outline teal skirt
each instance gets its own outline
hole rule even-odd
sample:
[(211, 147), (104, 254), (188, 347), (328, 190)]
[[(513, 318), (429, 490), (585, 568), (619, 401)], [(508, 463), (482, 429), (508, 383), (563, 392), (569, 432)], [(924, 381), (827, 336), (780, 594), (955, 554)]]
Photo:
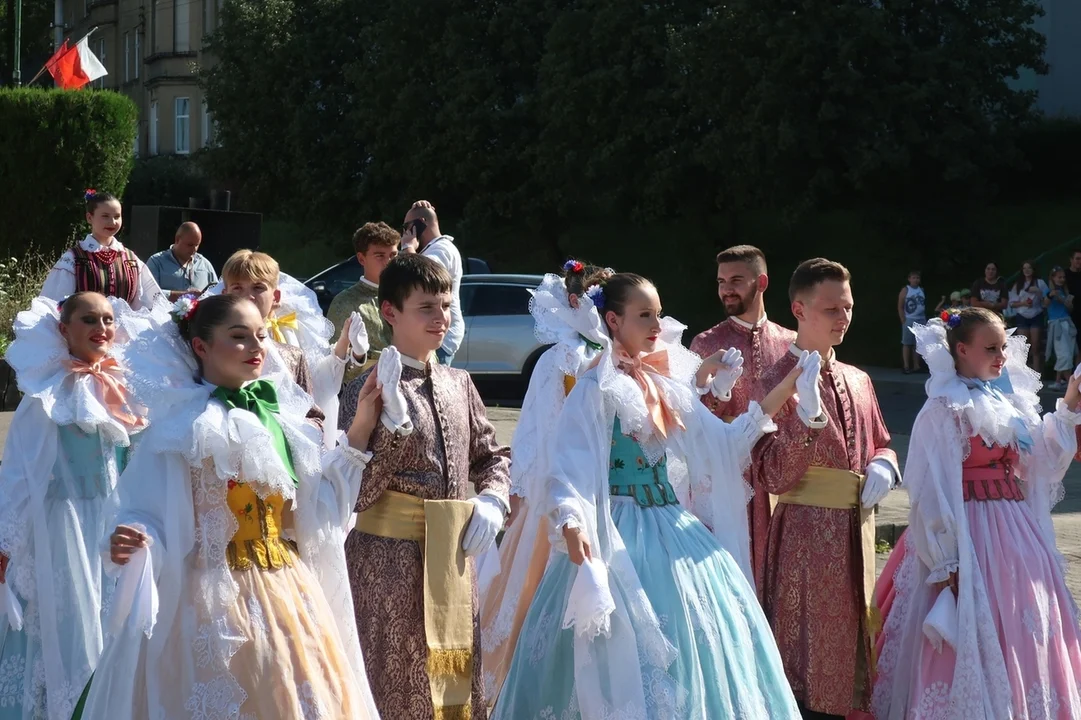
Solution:
[[(726, 718), (796, 719), (800, 717), (770, 628), (752, 588), (733, 558), (696, 518), (678, 505), (644, 508), (628, 499), (612, 498), (612, 516), (667, 640), (674, 646), (679, 654), (668, 670), (679, 706), (678, 717), (699, 720)], [(560, 629), (576, 568), (565, 553), (554, 551), (526, 617), (505, 684), (494, 709), (493, 720), (574, 719), (580, 717), (576, 701), (572, 629)], [(642, 677), (648, 706), (652, 688), (669, 696), (670, 687), (660, 688), (655, 677)], [(671, 720), (655, 708), (647, 708), (656, 720)]]

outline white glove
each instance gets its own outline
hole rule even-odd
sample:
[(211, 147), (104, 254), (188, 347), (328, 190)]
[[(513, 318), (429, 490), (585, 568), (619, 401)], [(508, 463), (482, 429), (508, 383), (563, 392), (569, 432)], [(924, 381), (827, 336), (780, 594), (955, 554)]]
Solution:
[(818, 419), (822, 413), (822, 406), (819, 385), (819, 378), (821, 367), (821, 357), (817, 351), (810, 352), (804, 351), (796, 366), (802, 368), (802, 372), (796, 380), (796, 390), (799, 397), (798, 402), (798, 409), (802, 418), (807, 422)]
[(366, 356), (370, 348), (366, 325), (359, 313), (353, 312), (350, 317), (349, 338), (353, 355), (360, 358)]
[(480, 555), (488, 550), (494, 542), (504, 523), (504, 513), (502, 504), (494, 497), (487, 495), (480, 495), (468, 500), (474, 507), (472, 517), (464, 535), (462, 546), (466, 556)]
[(744, 360), (741, 351), (735, 348), (729, 348), (720, 359), (721, 365), (711, 382), (711, 390), (714, 396), (721, 400), (729, 398), (734, 386), (743, 373)]
[(390, 346), (381, 352), (376, 370), (378, 383), (381, 387), (381, 395), (383, 403), (383, 414), (388, 422), (396, 429), (411, 427), (406, 401), (400, 389), (400, 379), (402, 370), (401, 357), (396, 347)]
[(865, 482), (861, 497), (861, 503), (865, 509), (871, 509), (885, 498), (893, 487), (895, 475), (892, 468), (885, 461), (872, 461), (867, 465)]

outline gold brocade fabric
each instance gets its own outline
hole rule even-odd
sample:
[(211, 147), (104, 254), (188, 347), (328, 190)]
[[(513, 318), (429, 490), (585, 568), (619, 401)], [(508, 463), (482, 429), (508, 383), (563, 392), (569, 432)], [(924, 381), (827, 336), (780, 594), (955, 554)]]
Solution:
[(278, 569), (288, 566), (292, 568), (297, 551), (295, 543), (281, 538), (281, 520), (285, 502), (280, 494), (269, 495), (264, 501), (246, 484), (230, 481), (227, 497), (227, 503), (237, 520), (239, 527), (227, 547), (227, 560), (232, 570), (248, 570), (254, 567), (262, 569)]
[(387, 489), (373, 505), (359, 514), (356, 527), (361, 532), (376, 536), (418, 542), (423, 549), (423, 601), (425, 633), (428, 649), (426, 665), (435, 717), (441, 720), (464, 719), (472, 715), (471, 685), (474, 659), (473, 650), (474, 619), (472, 578), (461, 544), (461, 538), (472, 516), (472, 504), (456, 500), (426, 500)]

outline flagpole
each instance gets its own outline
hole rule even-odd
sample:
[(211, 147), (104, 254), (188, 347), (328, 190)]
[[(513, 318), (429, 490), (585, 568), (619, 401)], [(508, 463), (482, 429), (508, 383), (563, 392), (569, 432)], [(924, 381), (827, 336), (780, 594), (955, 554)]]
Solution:
[(12, 78), (14, 86), (19, 87), (21, 84), (21, 37), (22, 13), (22, 0), (15, 0), (14, 5), (14, 57)]

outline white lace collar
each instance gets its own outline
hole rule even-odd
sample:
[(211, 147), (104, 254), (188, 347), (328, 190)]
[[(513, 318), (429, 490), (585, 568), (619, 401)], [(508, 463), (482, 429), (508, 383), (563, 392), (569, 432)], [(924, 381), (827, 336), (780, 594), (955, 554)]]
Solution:
[[(58, 425), (77, 424), (85, 433), (99, 431), (113, 443), (125, 446), (129, 445), (129, 430), (111, 415), (101, 395), (100, 385), (91, 376), (72, 372), (66, 362), (70, 357), (69, 349), (59, 330), (60, 317), (56, 301), (39, 296), (31, 302), (30, 308), (18, 314), (14, 325), (15, 337), (4, 358), (15, 372), (19, 389), (26, 396), (40, 400), (47, 416)], [(148, 319), (150, 314), (133, 312), (121, 298), (108, 298), (114, 309), (116, 336), (111, 354), (123, 366), (118, 349), (127, 339), (134, 323)]]
[(124, 249), (123, 244), (115, 236), (111, 245), (107, 246), (102, 245), (92, 234), (88, 234), (79, 244), (80, 248), (87, 252), (96, 253), (102, 250), (115, 250), (119, 252)]
[(730, 319), (737, 325), (748, 330), (752, 330), (760, 328), (764, 326), (768, 320), (767, 315), (763, 312), (762, 316), (755, 323), (750, 323), (737, 316), (730, 316)]
[(571, 307), (564, 279), (558, 275), (550, 273), (545, 275), (540, 285), (531, 294), (529, 309), (535, 320), (534, 334), (542, 344), (553, 344), (562, 343), (572, 348), (581, 344), (582, 339), (603, 349), (611, 343), (604, 329), (600, 314), (589, 297), (584, 294), (578, 300), (578, 308)]
[(957, 374), (954, 358), (949, 350), (944, 324), (936, 318), (926, 325), (916, 324), (911, 329), (917, 340), (917, 350), (927, 365), (931, 375), (925, 385), (929, 400), (940, 399), (965, 420), (970, 437), (979, 436), (986, 441), (1005, 446), (1015, 442), (1018, 421), (1031, 429), (1039, 420), (1039, 405), (1038, 392), (1041, 386), (1038, 376), (1027, 365), (1028, 345), (1025, 339), (1008, 332), (1006, 359), (1000, 392), (989, 392), (981, 381), (964, 378)]

